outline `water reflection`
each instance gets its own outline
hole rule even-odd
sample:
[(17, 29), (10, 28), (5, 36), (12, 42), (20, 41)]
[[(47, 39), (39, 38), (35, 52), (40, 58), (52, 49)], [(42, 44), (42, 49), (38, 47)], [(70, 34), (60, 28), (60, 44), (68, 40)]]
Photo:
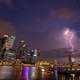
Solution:
[(44, 67), (37, 69), (35, 68), (37, 67), (24, 67), (22, 72), (22, 76), (21, 80), (53, 80), (52, 77), (54, 77), (50, 75), (50, 72), (47, 72), (45, 68), (46, 67)]
[(44, 67), (43, 66), (41, 70), (42, 74), (41, 78), (42, 76), (42, 80), (44, 80), (44, 77), (45, 71)]
[[(55, 68), (55, 72), (54, 70), (55, 74), (53, 72), (51, 75), (51, 71), (50, 73), (48, 69), (47, 71), (47, 68), (43, 67), (41, 67), (37, 69), (35, 68), (37, 67), (32, 66), (34, 67), (23, 67), (23, 71), (19, 66), (14, 67), (12, 66), (0, 66), (0, 80), (80, 80), (80, 71), (78, 72), (72, 73), (71, 71), (69, 74), (69, 71), (67, 71), (64, 73), (58, 72), (58, 74)], [(21, 74), (18, 73), (22, 72), (21, 73)]]
[(34, 67), (24, 67), (22, 72), (22, 76), (21, 80), (35, 80), (36, 76), (36, 68)]
[(12, 75), (13, 71), (14, 71), (12, 66), (0, 66), (0, 80), (13, 80), (11, 79), (13, 75), (13, 73)]
[[(23, 70), (20, 69), (19, 66), (14, 67), (12, 66), (0, 66), (0, 80), (53, 80), (49, 78), (50, 79), (47, 79), (49, 76), (47, 72), (44, 67), (40, 68), (41, 69), (36, 69), (36, 67), (32, 66), (34, 67), (26, 66), (28, 67), (23, 67)], [(44, 77), (48, 76), (47, 77), (47, 78)], [(20, 70), (21, 70), (21, 71), (20, 72)], [(21, 74), (20, 75), (20, 73), (21, 73)], [(21, 77), (21, 78), (20, 79), (20, 77)]]
[(30, 79), (31, 80), (35, 80), (36, 74), (36, 68), (34, 67), (32, 67), (30, 73), (31, 71), (30, 76), (31, 74)]

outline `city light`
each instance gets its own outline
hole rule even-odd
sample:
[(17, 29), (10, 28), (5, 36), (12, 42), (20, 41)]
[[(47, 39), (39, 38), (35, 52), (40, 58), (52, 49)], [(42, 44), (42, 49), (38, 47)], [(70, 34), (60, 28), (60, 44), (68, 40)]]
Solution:
[(41, 69), (43, 73), (44, 71), (46, 70), (42, 68), (43, 69)]

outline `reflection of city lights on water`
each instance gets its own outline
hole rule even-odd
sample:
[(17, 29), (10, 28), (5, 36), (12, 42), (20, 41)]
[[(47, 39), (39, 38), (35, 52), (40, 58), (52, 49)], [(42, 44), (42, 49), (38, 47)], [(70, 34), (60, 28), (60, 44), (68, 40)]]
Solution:
[(35, 67), (31, 67), (31, 79), (35, 79), (36, 75), (35, 76), (36, 72), (36, 68)]
[(35, 80), (36, 74), (36, 68), (34, 67), (24, 67), (22, 72), (22, 76), (21, 80)]
[(6, 79), (10, 79), (12, 77), (13, 71), (13, 67), (11, 66), (1, 66), (0, 71), (0, 80)]
[(43, 66), (41, 70), (42, 72), (42, 80), (44, 80), (45, 70)]
[(24, 67), (22, 72), (22, 76), (21, 80), (29, 80), (29, 67)]
[(71, 80), (76, 80), (74, 79), (75, 75), (76, 74), (71, 74), (71, 75), (73, 79)]

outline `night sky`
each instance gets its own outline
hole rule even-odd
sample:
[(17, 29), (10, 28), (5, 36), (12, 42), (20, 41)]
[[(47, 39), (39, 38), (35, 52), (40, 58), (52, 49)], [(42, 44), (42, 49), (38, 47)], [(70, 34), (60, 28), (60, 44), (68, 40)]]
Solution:
[[(65, 45), (62, 33), (63, 33), (64, 29), (67, 28), (67, 27), (76, 32), (76, 36), (77, 36), (75, 40), (76, 42), (77, 44), (80, 41), (79, 39), (80, 23), (80, 0), (0, 0), (0, 33), (3, 34), (5, 33), (12, 34), (16, 35), (16, 40), (26, 40), (27, 43), (28, 41), (30, 48), (36, 49), (35, 48), (42, 50), (48, 50), (56, 48), (61, 48), (65, 47)], [(78, 44), (75, 45), (79, 47), (80, 45)]]

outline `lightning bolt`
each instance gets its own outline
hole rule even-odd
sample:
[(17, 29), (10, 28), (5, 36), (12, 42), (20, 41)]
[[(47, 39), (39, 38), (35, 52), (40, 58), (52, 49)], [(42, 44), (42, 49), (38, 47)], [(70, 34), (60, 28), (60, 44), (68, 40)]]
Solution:
[(73, 32), (70, 32), (69, 44), (71, 48), (71, 51), (74, 51), (74, 46), (72, 42), (73, 40), (74, 35)]
[(72, 52), (73, 50), (74, 52), (74, 48), (73, 41), (74, 33), (67, 28), (64, 33), (66, 41), (66, 45), (68, 49), (70, 47)]

